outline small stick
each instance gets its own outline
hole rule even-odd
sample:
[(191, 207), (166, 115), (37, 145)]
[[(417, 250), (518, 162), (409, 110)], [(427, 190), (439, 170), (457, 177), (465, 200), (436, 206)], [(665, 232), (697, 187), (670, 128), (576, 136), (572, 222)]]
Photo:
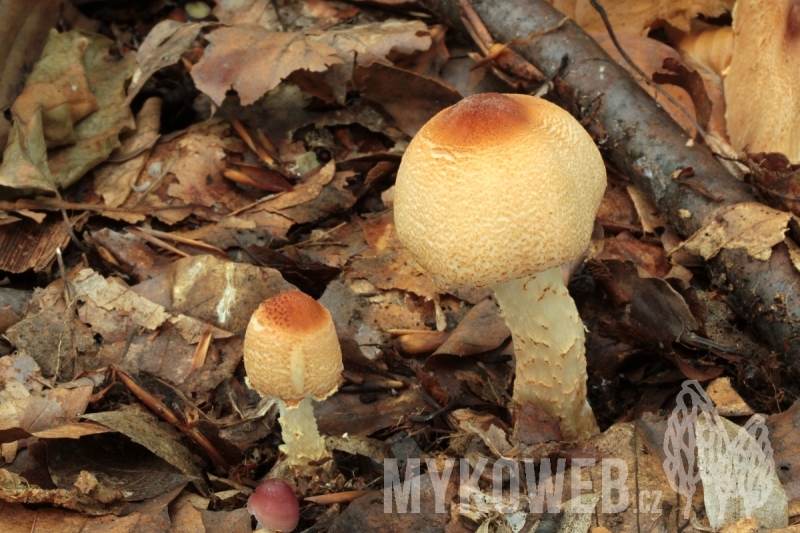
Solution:
[(629, 64), (632, 69), (657, 91), (686, 115), (696, 129), (697, 133), (704, 139), (709, 135), (700, 125), (692, 114), (681, 104), (643, 71), (630, 57), (620, 44), (613, 30), (605, 10), (597, 0), (590, 0), (590, 3), (599, 14), (614, 45), (624, 60)]
[(344, 503), (348, 503), (371, 492), (367, 490), (357, 490), (353, 491), (345, 491), (343, 492), (306, 497), (303, 501), (306, 501), (322, 505), (327, 505)]
[(231, 468), (228, 463), (216, 449), (213, 445), (197, 428), (184, 423), (164, 404), (142, 387), (128, 374), (118, 367), (112, 367), (118, 377), (128, 388), (137, 397), (152, 411), (166, 421), (175, 426), (183, 433), (201, 447), (212, 460), (219, 466), (227, 471)]

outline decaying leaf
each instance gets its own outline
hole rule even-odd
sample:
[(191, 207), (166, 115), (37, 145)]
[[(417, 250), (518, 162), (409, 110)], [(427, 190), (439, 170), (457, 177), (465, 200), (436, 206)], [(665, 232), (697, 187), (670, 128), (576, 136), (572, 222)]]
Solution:
[(90, 474), (84, 473), (72, 489), (44, 489), (29, 483), (22, 477), (5, 469), (0, 469), (0, 500), (10, 503), (41, 504), (45, 503), (69, 509), (77, 510), (90, 515), (100, 515), (119, 512), (123, 503), (122, 492), (106, 489)]
[(0, 502), (0, 530), (9, 533), (20, 533), (34, 531), (40, 531), (44, 533), (76, 533), (80, 531), (104, 531), (110, 533), (134, 533), (145, 531), (156, 533), (165, 533), (170, 529), (166, 518), (160, 515), (135, 513), (122, 517), (112, 515), (100, 516), (87, 516), (62, 509), (39, 506), (31, 509), (22, 504), (15, 504)]
[(242, 105), (250, 105), (295, 71), (323, 72), (333, 65), (341, 65), (350, 73), (356, 61), (360, 64), (368, 64), (375, 61), (384, 61), (387, 54), (394, 49), (403, 52), (425, 49), (432, 44), (425, 25), (418, 22), (387, 21), (338, 31), (330, 31), (319, 34), (292, 32), (270, 32), (261, 26), (246, 24), (220, 28), (210, 33), (207, 38), (211, 44), (200, 61), (192, 70), (192, 75), (198, 88), (209, 96), (218, 105), (222, 104), (227, 90), (231, 88), (237, 91)]
[[(243, 334), (252, 313), (262, 301), (294, 287), (285, 282), (277, 270), (247, 264), (230, 262), (206, 255), (184, 258), (174, 262), (164, 274), (134, 287), (131, 292), (153, 302), (158, 302), (173, 313), (180, 313), (238, 334)], [(215, 331), (214, 338), (223, 338), (228, 335), (219, 336), (221, 331)], [(200, 332), (206, 328), (202, 325)]]
[(171, 19), (167, 19), (160, 22), (151, 30), (137, 52), (137, 58), (138, 65), (128, 92), (127, 102), (131, 102), (147, 81), (154, 73), (163, 68), (178, 62), (181, 56), (191, 45), (205, 25), (201, 23), (194, 23), (182, 24)]
[(143, 446), (190, 478), (201, 493), (207, 494), (208, 490), (197, 467), (193, 463), (191, 453), (182, 445), (173, 439), (169, 434), (153, 423), (152, 419), (137, 411), (128, 409), (124, 410), (89, 414), (82, 417), (108, 427), (124, 435), (133, 441)]
[(709, 218), (709, 222), (683, 243), (683, 248), (690, 252), (701, 256), (707, 260), (715, 256), (723, 249), (745, 248), (751, 257), (764, 261), (770, 258), (773, 246), (783, 241), (789, 222), (792, 218), (792, 213), (781, 212), (758, 203), (743, 203), (718, 209)]
[(161, 100), (157, 98), (150, 98), (143, 105), (136, 118), (137, 130), (122, 141), (122, 145), (112, 155), (109, 162), (95, 170), (94, 175), (95, 192), (104, 198), (105, 204), (111, 207), (117, 207), (123, 204), (132, 191), (132, 187), (135, 183), (149, 157), (150, 151), (155, 144), (159, 137), (161, 105)]
[(12, 107), (15, 122), (0, 170), (0, 184), (23, 193), (34, 191), (52, 191), (54, 187), (65, 187), (72, 184), (89, 170), (106, 159), (113, 149), (119, 146), (119, 133), (125, 128), (133, 128), (133, 117), (125, 100), (124, 83), (133, 74), (134, 62), (131, 54), (116, 61), (110, 60), (109, 48), (113, 43), (103, 36), (75, 31), (60, 34), (53, 31), (42, 57), (31, 74), (24, 90)]
[(0, 270), (15, 273), (20, 273), (28, 270), (41, 271), (48, 269), (55, 259), (56, 250), (65, 248), (70, 241), (70, 237), (63, 219), (51, 214), (39, 222), (28, 219), (11, 224), (0, 225)]
[[(646, 35), (649, 31), (668, 24), (684, 31), (689, 31), (691, 21), (700, 14), (709, 17), (720, 16), (732, 9), (735, 0), (661, 0), (650, 2), (641, 2), (637, 0), (605, 0), (601, 3), (607, 13), (616, 34)], [(601, 33), (606, 31), (598, 12), (590, 5), (589, 0), (547, 0), (563, 13), (574, 20), (585, 30), (590, 33)]]
[(174, 466), (142, 446), (98, 424), (85, 424), (105, 429), (103, 434), (85, 436), (80, 439), (68, 439), (53, 437), (47, 442), (48, 470), (56, 486), (63, 489), (67, 489), (76, 483), (82, 472), (89, 472), (108, 489), (122, 491), (125, 501), (138, 501), (149, 498), (153, 498), (187, 484), (195, 479), (182, 473)]

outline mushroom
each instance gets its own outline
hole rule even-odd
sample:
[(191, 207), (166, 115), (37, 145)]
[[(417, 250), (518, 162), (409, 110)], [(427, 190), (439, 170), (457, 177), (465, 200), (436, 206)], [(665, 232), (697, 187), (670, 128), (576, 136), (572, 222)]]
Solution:
[(781, 152), (793, 163), (800, 163), (800, 98), (797, 87), (800, 82), (800, 0), (737, 0), (733, 10), (733, 46), (732, 57), (725, 81), (726, 120), (731, 144), (738, 150), (746, 149), (751, 152)]
[(270, 530), (289, 532), (295, 529), (299, 521), (299, 502), (290, 485), (285, 481), (279, 478), (273, 478), (262, 481), (248, 499), (247, 508), (249, 513), (253, 515), (261, 526)]
[(595, 217), (607, 183), (603, 160), (591, 137), (570, 114), (547, 101), (524, 95), (487, 93), (471, 96), (437, 114), (414, 136), (402, 159), (397, 176), (394, 213), (397, 234), (412, 255), (444, 290), (491, 286), (512, 335), (517, 362), (513, 398), (517, 403), (532, 402), (560, 420), (564, 437), (572, 441), (597, 433), (597, 423), (586, 399), (586, 367), (583, 324), (563, 281), (561, 266), (581, 256), (589, 244)]
[(263, 301), (253, 314), (246, 330), (244, 342), (244, 364), (251, 385), (262, 395), (277, 398), (284, 443), (280, 448), (287, 456), (290, 465), (301, 469), (327, 456), (324, 439), (319, 435), (311, 399), (321, 401), (336, 391), (340, 374), (343, 368), (341, 349), (331, 316), (327, 309), (309, 296), (297, 290), (290, 290)]

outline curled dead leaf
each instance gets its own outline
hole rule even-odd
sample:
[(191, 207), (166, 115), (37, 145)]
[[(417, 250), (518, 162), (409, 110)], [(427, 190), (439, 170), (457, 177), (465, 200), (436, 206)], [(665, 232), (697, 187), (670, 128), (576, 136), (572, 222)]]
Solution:
[(773, 246), (783, 241), (792, 214), (776, 210), (755, 202), (747, 202), (720, 208), (710, 215), (707, 223), (679, 247), (702, 257), (707, 260), (715, 256), (723, 249), (745, 248), (751, 257), (764, 261), (770, 258)]

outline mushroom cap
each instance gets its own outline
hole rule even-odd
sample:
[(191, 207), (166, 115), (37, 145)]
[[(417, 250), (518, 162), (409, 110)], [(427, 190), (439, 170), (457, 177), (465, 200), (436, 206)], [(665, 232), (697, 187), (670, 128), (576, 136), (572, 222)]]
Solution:
[(253, 314), (246, 330), (244, 342), (244, 363), (251, 384), (260, 394), (281, 399), (291, 408), (296, 407), (302, 399), (308, 396), (318, 400), (324, 399), (336, 390), (339, 376), (343, 368), (341, 349), (331, 316), (327, 309), (305, 293), (295, 290), (290, 290), (263, 301)]
[(552, 103), (527, 95), (486, 93), (469, 97), (440, 112), (424, 125), (408, 146), (398, 171), (395, 193), (394, 217), (398, 236), (412, 254), (442, 288), (482, 287), (524, 277), (564, 264), (578, 257), (589, 244), (595, 217), (606, 186), (606, 174), (602, 157), (590, 136), (571, 115)]
[(299, 501), (288, 483), (281, 478), (270, 478), (261, 483), (249, 497), (247, 506), (248, 512), (255, 516), (259, 523), (271, 530), (286, 532), (294, 530), (299, 522)]
[(781, 152), (793, 163), (800, 163), (800, 33), (800, 3), (796, 0), (738, 0), (733, 10), (733, 52), (725, 83), (726, 119), (731, 144), (738, 150), (746, 148), (751, 152)]

